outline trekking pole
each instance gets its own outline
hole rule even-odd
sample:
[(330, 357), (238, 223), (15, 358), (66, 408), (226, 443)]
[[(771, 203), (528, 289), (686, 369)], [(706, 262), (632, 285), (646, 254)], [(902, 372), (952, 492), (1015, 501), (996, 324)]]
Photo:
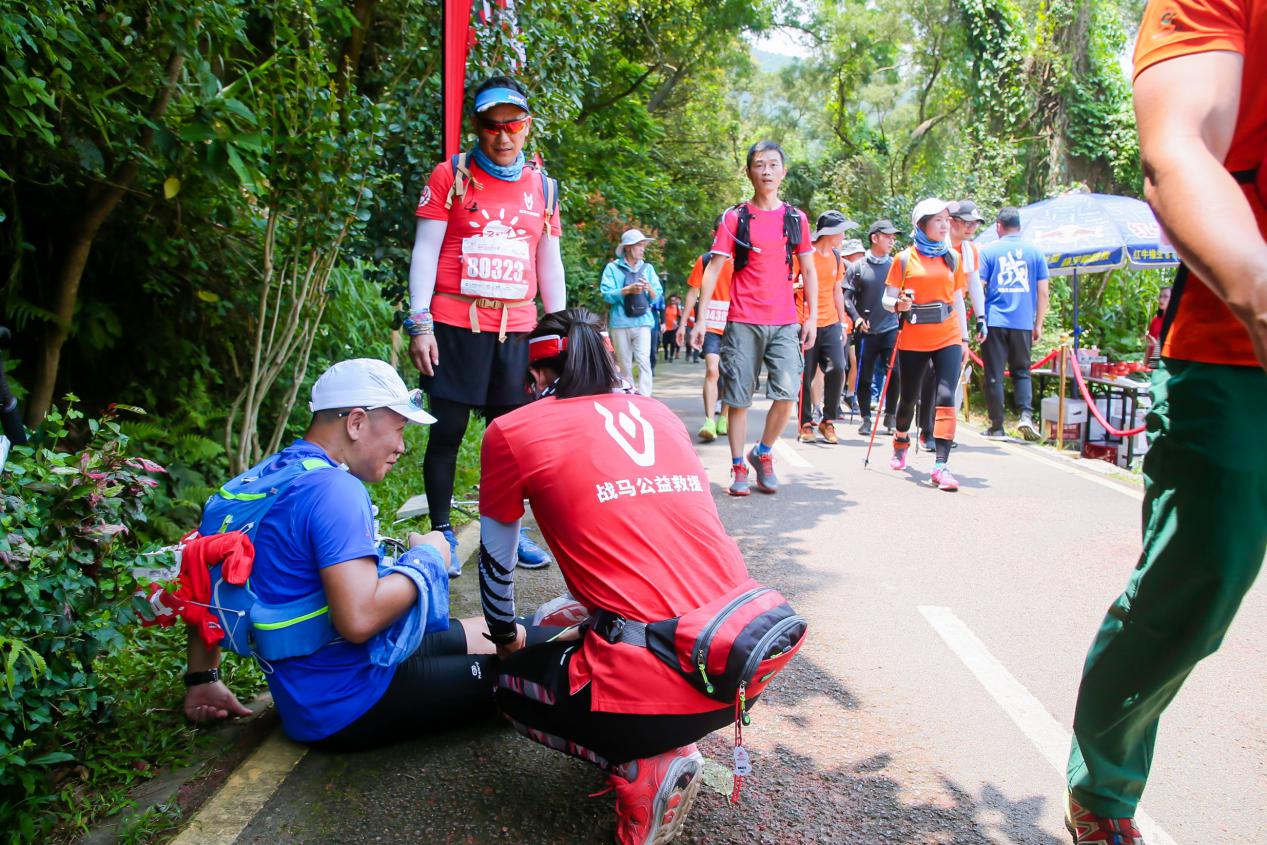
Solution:
[(864, 469), (869, 466), (869, 461), (875, 438), (876, 430), (879, 426), (878, 421), (883, 419), (883, 411), (889, 383), (893, 373), (897, 356), (900, 333), (906, 322), (906, 312), (901, 312), (899, 316), (898, 328), (895, 338), (893, 350), (890, 356), (889, 364), (878, 401), (875, 416), (877, 424), (872, 426), (868, 447), (864, 461)]

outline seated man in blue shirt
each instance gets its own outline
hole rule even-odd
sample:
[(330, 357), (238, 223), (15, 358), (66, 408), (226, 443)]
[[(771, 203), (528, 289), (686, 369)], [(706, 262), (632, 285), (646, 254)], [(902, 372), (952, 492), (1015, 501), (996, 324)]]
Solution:
[(990, 422), (986, 437), (1004, 438), (1004, 372), (1010, 369), (1020, 414), (1018, 428), (1027, 440), (1040, 440), (1040, 434), (1032, 418), (1032, 389), (1030, 373), (1032, 344), (1040, 339), (1049, 301), (1049, 273), (1044, 255), (1036, 246), (1020, 238), (1020, 212), (1015, 208), (1002, 208), (998, 214), (996, 228), (999, 239), (983, 248), (980, 255), (980, 278), (984, 288), (987, 332), (983, 347), (987, 405)]
[[(268, 662), (268, 683), (288, 736), (332, 751), (366, 748), (494, 712), (492, 658), (495, 651), (483, 619), (450, 620), (448, 630), (425, 635), (418, 650), (393, 667), (372, 662), (369, 641), (419, 604), (419, 587), (406, 575), (393, 573), (380, 577), (375, 522), (366, 484), (381, 481), (404, 452), (404, 427), (433, 421), (391, 366), (375, 359), (356, 359), (336, 363), (312, 386), (312, 421), (303, 439), (296, 441), (262, 464), (261, 477), (299, 461), (307, 468), (279, 491), (254, 533), (255, 557), (249, 583), (260, 603), (281, 605), (323, 591), (337, 638), (306, 655)], [(220, 648), (208, 648), (198, 636), (190, 635), (185, 713), (197, 723), (248, 713), (218, 676)], [(411, 545), (428, 544), (447, 560), (449, 545), (438, 532), (410, 536)]]

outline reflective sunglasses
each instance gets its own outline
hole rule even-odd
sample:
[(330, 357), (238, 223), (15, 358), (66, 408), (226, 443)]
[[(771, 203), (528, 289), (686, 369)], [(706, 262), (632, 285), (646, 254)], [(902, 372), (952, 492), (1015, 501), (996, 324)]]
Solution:
[(513, 135), (522, 132), (531, 123), (531, 115), (509, 121), (499, 122), (483, 117), (477, 117), (477, 123), (480, 130), (489, 135), (496, 135), (503, 132)]

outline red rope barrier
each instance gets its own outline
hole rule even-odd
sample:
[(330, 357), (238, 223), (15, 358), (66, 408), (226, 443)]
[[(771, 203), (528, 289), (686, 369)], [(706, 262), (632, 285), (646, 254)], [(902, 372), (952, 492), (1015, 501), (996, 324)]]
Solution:
[[(1040, 368), (1055, 359), (1058, 350), (1053, 349), (1045, 357), (1031, 365), (1032, 369)], [(969, 354), (970, 359), (978, 366), (984, 368), (984, 362), (977, 354), (970, 349)], [(1011, 376), (1010, 370), (1006, 370), (1004, 376)]]
[(1133, 436), (1146, 431), (1146, 425), (1142, 425), (1132, 429), (1122, 430), (1114, 428), (1103, 416), (1088, 389), (1082, 375), (1080, 367), (1075, 366), (1071, 369), (1076, 383), (1089, 411), (1110, 436), (1121, 438)]

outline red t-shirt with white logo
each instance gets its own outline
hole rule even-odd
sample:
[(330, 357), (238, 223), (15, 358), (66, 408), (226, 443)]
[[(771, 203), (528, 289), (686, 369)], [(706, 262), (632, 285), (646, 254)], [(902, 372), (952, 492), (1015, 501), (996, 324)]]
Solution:
[[(747, 265), (734, 272), (731, 282), (728, 320), (735, 322), (757, 325), (786, 325), (799, 323), (786, 256), (786, 241), (783, 228), (784, 203), (771, 210), (758, 209), (750, 203), (746, 203), (750, 215), (749, 242), (754, 249), (749, 249)], [(731, 208), (724, 214), (710, 252), (734, 256), (738, 217), (738, 208)], [(800, 239), (793, 249), (794, 255), (805, 255), (812, 251), (808, 221), (801, 211), (795, 210), (800, 222)]]
[[(472, 177), (462, 198), (446, 210), (445, 203), (454, 180), (452, 163), (446, 160), (435, 167), (415, 211), (418, 218), (448, 221), (439, 257), (435, 291), (471, 297), (515, 301), (533, 300), (537, 293), (537, 249), (546, 226), (544, 190), (540, 170), (526, 164), (518, 182), (507, 182), (488, 175), (473, 162), (468, 162)], [(430, 309), (435, 321), (470, 329), (470, 304), (447, 296), (434, 296)], [(522, 307), (507, 309), (507, 332), (528, 332), (536, 326), (536, 308)], [(481, 331), (497, 332), (501, 326), (502, 309), (477, 308)], [(553, 238), (562, 234), (558, 209), (548, 222)]]
[[(683, 423), (660, 401), (632, 394), (605, 394), (565, 399), (545, 398), (499, 417), (486, 428), (481, 456), (480, 513), (499, 522), (513, 522), (524, 515), (524, 498), (530, 501), (541, 531), (573, 596), (591, 608), (609, 610), (636, 621), (653, 622), (674, 617), (708, 603), (747, 579), (747, 570), (736, 543), (725, 533), (710, 492), (708, 480)], [(572, 694), (590, 684), (594, 711), (651, 714), (689, 714), (717, 710), (720, 704), (691, 687), (683, 677), (645, 648), (588, 635), (570, 663), (569, 676)]]

